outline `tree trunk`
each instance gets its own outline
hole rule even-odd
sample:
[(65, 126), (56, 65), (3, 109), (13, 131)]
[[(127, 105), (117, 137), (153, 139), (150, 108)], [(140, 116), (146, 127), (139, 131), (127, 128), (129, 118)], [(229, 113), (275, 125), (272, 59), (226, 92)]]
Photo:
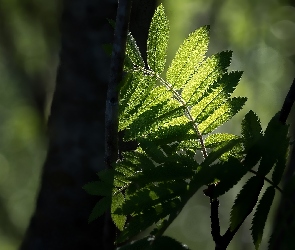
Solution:
[[(91, 197), (81, 187), (90, 181), (97, 180), (96, 172), (105, 168), (104, 159), (104, 116), (106, 89), (108, 80), (110, 59), (103, 50), (103, 45), (111, 43), (113, 36), (113, 31), (106, 18), (115, 19), (117, 4), (117, 0), (64, 0), (64, 8), (61, 22), (62, 42), (60, 56), (60, 63), (57, 75), (56, 87), (51, 108), (51, 112), (48, 123), (49, 141), (47, 157), (43, 169), (42, 180), (35, 211), (21, 246), (21, 250), (47, 250), (104, 249), (102, 236), (105, 222), (103, 217), (89, 224), (87, 222), (90, 213), (99, 197)], [(146, 43), (147, 31), (155, 6), (156, 1), (145, 0), (136, 1), (132, 13), (131, 31), (135, 30), (135, 37), (141, 45)], [(113, 242), (110, 238), (109, 249), (113, 248)]]
[(88, 217), (98, 198), (89, 196), (82, 188), (86, 183), (97, 179), (96, 172), (104, 168), (104, 110), (109, 68), (109, 58), (102, 48), (103, 44), (111, 43), (113, 36), (113, 30), (107, 22), (107, 18), (115, 19), (117, 0), (65, 0), (63, 14), (61, 22), (62, 41), (60, 57), (60, 63), (57, 75), (56, 87), (52, 103), (48, 125), (49, 137), (48, 153), (44, 166), (41, 186), (34, 214), (22, 245), (21, 249), (37, 250), (56, 249), (102, 249), (102, 234), (104, 222), (103, 217), (88, 225)]

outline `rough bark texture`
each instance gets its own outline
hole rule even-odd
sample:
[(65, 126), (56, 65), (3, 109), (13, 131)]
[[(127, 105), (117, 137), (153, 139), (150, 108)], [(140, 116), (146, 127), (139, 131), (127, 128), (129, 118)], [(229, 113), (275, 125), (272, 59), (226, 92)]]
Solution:
[(62, 39), (60, 62), (48, 126), (49, 134), (49, 145), (47, 158), (44, 166), (41, 186), (35, 212), (24, 240), (21, 249), (37, 250), (56, 249), (102, 249), (102, 232), (104, 225), (103, 218), (88, 225), (87, 219), (98, 198), (89, 196), (82, 188), (84, 184), (97, 178), (95, 174), (98, 170), (104, 168), (104, 110), (109, 68), (109, 58), (103, 50), (101, 45), (112, 42), (113, 36), (113, 31), (106, 18), (116, 18), (117, 0), (65, 0), (61, 25)]
[[(90, 213), (99, 197), (91, 197), (81, 187), (89, 181), (97, 180), (96, 171), (105, 168), (104, 159), (104, 114), (107, 82), (109, 77), (110, 57), (102, 50), (102, 45), (111, 43), (113, 38), (113, 31), (106, 18), (115, 19), (117, 7), (117, 0), (64, 0), (64, 8), (61, 23), (62, 40), (60, 56), (60, 64), (58, 69), (56, 85), (48, 125), (49, 138), (48, 153), (43, 169), (40, 189), (35, 211), (20, 250), (57, 250), (104, 249), (102, 236), (105, 222), (103, 217), (89, 225), (87, 221)], [(141, 43), (146, 40), (147, 30), (141, 29), (148, 26), (155, 7), (155, 1), (145, 0), (141, 1), (135, 0), (135, 7), (132, 21), (136, 24), (130, 30), (142, 30), (134, 37)], [(107, 249), (114, 248), (111, 238)], [(144, 12), (140, 11), (141, 17), (136, 13), (143, 7)], [(142, 26), (141, 22), (148, 22)]]

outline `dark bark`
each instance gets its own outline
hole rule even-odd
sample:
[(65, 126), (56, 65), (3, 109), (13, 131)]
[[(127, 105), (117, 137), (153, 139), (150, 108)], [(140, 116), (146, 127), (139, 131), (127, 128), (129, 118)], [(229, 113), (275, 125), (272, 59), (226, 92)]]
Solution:
[[(105, 168), (104, 157), (104, 115), (107, 81), (108, 83), (110, 60), (102, 48), (103, 44), (111, 43), (113, 36), (113, 31), (106, 18), (115, 19), (117, 0), (64, 0), (64, 8), (61, 23), (62, 41), (60, 56), (60, 64), (58, 69), (56, 85), (48, 125), (49, 141), (47, 157), (44, 165), (40, 188), (35, 211), (21, 247), (22, 250), (81, 249), (103, 249), (103, 232), (106, 225), (103, 217), (90, 224), (87, 223), (90, 212), (98, 200), (98, 197), (92, 197), (82, 190), (82, 186), (90, 181), (97, 180), (96, 172)], [(147, 22), (143, 27), (148, 27), (155, 5), (155, 1), (144, 0), (142, 6), (154, 6), (150, 8), (146, 8), (147, 12), (141, 12), (141, 16), (134, 14), (132, 20), (135, 24), (130, 30), (142, 30), (135, 37), (140, 44), (146, 42), (147, 30), (142, 29), (141, 18)], [(110, 237), (107, 249), (113, 248), (113, 241)], [(141, 7), (140, 1), (135, 1), (139, 9), (134, 8), (134, 12), (138, 11)]]
[[(118, 7), (116, 19), (115, 32), (114, 37), (110, 71), (110, 76), (107, 93), (105, 117), (105, 158), (106, 168), (111, 169), (119, 158), (118, 144), (118, 126), (119, 92), (119, 85), (122, 80), (123, 74), (123, 68), (125, 55), (127, 35), (128, 31), (131, 7), (131, 0), (120, 0), (118, 3)], [(112, 249), (112, 246), (108, 243), (111, 241), (115, 242), (116, 230), (115, 225), (112, 223), (110, 211), (105, 214), (104, 239), (104, 249)]]
[(109, 67), (109, 58), (102, 49), (102, 44), (111, 43), (113, 31), (107, 22), (107, 18), (114, 19), (117, 5), (116, 1), (110, 0), (65, 0), (61, 25), (62, 41), (59, 66), (55, 91), (48, 124), (49, 138), (49, 149), (43, 171), (42, 182), (34, 214), (22, 245), (21, 249), (39, 250), (54, 249), (102, 249), (102, 235), (104, 224), (103, 218), (88, 225), (88, 217), (98, 198), (87, 195), (81, 187), (88, 182), (96, 179), (95, 173), (99, 170), (104, 168), (104, 109)]
[[(273, 227), (273, 236), (271, 242), (270, 249), (284, 249), (282, 246), (289, 240), (293, 241), (293, 237), (295, 224), (295, 217), (294, 213), (295, 205), (295, 192), (291, 197), (281, 196), (280, 202), (276, 213), (274, 222)], [(295, 100), (295, 79), (294, 79), (287, 95), (286, 96), (284, 103), (280, 112), (280, 123), (285, 124), (290, 113)], [(292, 144), (289, 154), (290, 154), (289, 161), (283, 180), (283, 189), (286, 187), (293, 176), (295, 171), (295, 148)], [(292, 125), (293, 133), (293, 139), (294, 141), (295, 129), (294, 124)], [(294, 123), (294, 119), (289, 119), (292, 120)]]
[[(295, 223), (295, 217), (294, 213), (295, 205), (295, 191), (291, 198), (292, 202), (287, 198), (281, 197), (279, 205), (277, 209), (273, 225), (273, 238), (271, 242), (270, 249), (276, 249), (281, 248), (282, 242), (288, 240), (288, 235), (291, 240), (294, 241), (293, 237), (294, 233)], [(295, 78), (287, 95), (285, 100), (281, 111), (280, 118), (281, 122), (285, 123), (288, 117), (292, 107), (294, 103), (295, 95)], [(288, 183), (291, 179), (295, 172), (295, 149), (294, 144), (291, 147), (289, 154), (289, 162), (286, 171), (285, 171), (283, 187), (286, 187)], [(291, 124), (292, 136), (294, 141), (295, 129), (295, 120), (293, 116), (288, 119), (294, 124)], [(295, 5), (294, 1), (287, 1), (290, 6), (294, 7)], [(290, 59), (295, 64), (295, 59), (293, 55)]]

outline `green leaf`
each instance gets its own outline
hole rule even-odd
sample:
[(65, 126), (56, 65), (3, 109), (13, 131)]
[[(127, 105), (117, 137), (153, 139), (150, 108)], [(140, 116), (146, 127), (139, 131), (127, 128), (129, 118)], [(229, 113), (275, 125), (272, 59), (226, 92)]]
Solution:
[[(181, 116), (183, 117), (173, 119), (173, 118), (163, 126), (156, 131), (151, 132), (148, 136), (149, 138), (153, 138), (154, 143), (158, 145), (163, 145), (176, 142), (180, 142), (189, 139), (196, 139), (199, 137), (195, 134), (191, 133), (188, 132), (191, 130), (192, 126), (188, 119), (184, 116)], [(141, 140), (143, 139), (147, 139), (145, 138), (141, 138)]]
[(227, 142), (225, 142), (222, 146), (215, 151), (210, 152), (203, 162), (202, 165), (204, 166), (208, 166), (220, 157), (225, 153), (229, 151), (240, 142), (240, 139), (235, 139), (237, 140), (231, 140)]
[(256, 209), (256, 211), (253, 218), (251, 230), (252, 234), (253, 241), (255, 246), (255, 249), (259, 249), (259, 246), (261, 242), (265, 225), (271, 205), (272, 205), (275, 194), (275, 189), (272, 187), (268, 187), (261, 199)]
[(121, 207), (124, 202), (124, 195), (120, 192), (118, 192), (114, 194), (112, 198), (111, 211), (111, 216), (114, 223), (117, 227), (118, 229), (122, 231), (126, 222), (127, 218), (126, 216), (118, 214), (115, 213), (116, 210)]
[(236, 97), (231, 99), (226, 103), (220, 107), (209, 117), (203, 122), (199, 125), (199, 130), (202, 135), (207, 134), (211, 132), (215, 129), (229, 120), (236, 114), (241, 110), (247, 99), (248, 98), (242, 97)]
[(113, 186), (107, 183), (102, 182), (98, 181), (93, 181), (95, 182), (90, 182), (84, 185), (83, 188), (85, 191), (91, 195), (104, 196), (106, 196), (111, 195)]
[(131, 34), (132, 33), (128, 33), (127, 37), (126, 48), (126, 54), (129, 59), (133, 65), (131, 66), (136, 67), (144, 67), (144, 65), (145, 65), (138, 47), (135, 40)]
[(245, 141), (244, 140), (244, 145), (247, 151), (249, 149), (258, 141), (261, 140), (262, 136), (263, 136), (262, 131), (261, 124), (259, 119), (257, 115), (251, 110), (246, 114), (242, 122), (242, 135)]
[(112, 169), (106, 169), (104, 170), (103, 170), (97, 173), (98, 177), (99, 175), (100, 180), (108, 184), (113, 185), (114, 179), (114, 170)]
[[(137, 117), (152, 106), (155, 99), (156, 95), (151, 95), (151, 91), (153, 93), (157, 90), (152, 90), (156, 83), (156, 78), (153, 76), (147, 75), (140, 71), (132, 71), (132, 77), (129, 84), (130, 87), (125, 91), (125, 96), (120, 93), (120, 102), (123, 104), (119, 106), (119, 130), (123, 130), (129, 126)], [(166, 101), (167, 97), (168, 96), (162, 95)], [(149, 105), (146, 104), (147, 100)], [(159, 98), (159, 96), (156, 97)]]
[[(158, 104), (154, 101), (153, 106), (148, 109), (136, 118), (136, 120), (129, 126), (128, 131), (125, 136), (129, 141), (132, 138), (136, 139), (137, 138), (151, 133), (152, 132), (157, 131), (164, 126), (174, 118), (182, 116), (184, 114), (183, 109), (174, 99), (170, 100), (164, 100)], [(168, 98), (171, 95), (167, 95)]]
[(166, 54), (169, 36), (169, 23), (167, 18), (165, 14), (163, 5), (161, 4), (156, 10), (151, 22), (149, 30), (148, 38), (147, 43), (147, 59), (148, 65), (150, 69), (157, 73), (161, 73), (164, 69), (166, 61)]
[(163, 183), (151, 185), (144, 188), (138, 190), (133, 194), (128, 197), (125, 201), (123, 205), (121, 210), (121, 214), (126, 214), (124, 215), (133, 214), (138, 214), (142, 212), (147, 209), (153, 209), (156, 205), (161, 204), (159, 205), (169, 202), (170, 200), (177, 199), (183, 193), (187, 190), (187, 183), (184, 181), (176, 181), (178, 182)]
[(138, 185), (146, 185), (147, 183), (158, 182), (171, 181), (175, 181), (183, 179), (188, 179), (192, 177), (194, 173), (193, 169), (190, 167), (182, 166), (182, 165), (178, 163), (179, 164), (169, 165), (167, 164), (158, 166), (154, 169), (143, 170), (142, 173), (141, 173), (132, 179), (133, 182), (138, 183)]
[[(208, 91), (212, 90), (214, 86), (218, 86), (217, 82), (222, 82), (222, 76), (226, 73), (226, 69), (230, 64), (232, 53), (231, 51), (225, 51), (216, 54), (208, 58), (202, 63), (198, 67), (192, 76), (187, 81), (185, 85), (181, 94), (185, 101), (192, 105), (199, 103), (208, 95)], [(237, 84), (238, 80), (235, 82), (233, 78), (229, 83)], [(200, 104), (201, 106), (205, 106), (205, 104)]]
[(141, 232), (154, 223), (158, 222), (160, 220), (165, 218), (169, 214), (179, 210), (179, 206), (181, 206), (179, 199), (174, 199), (170, 201), (162, 204), (161, 203), (162, 208), (160, 209), (155, 208), (151, 209), (144, 210), (141, 214), (138, 214), (131, 218), (125, 229), (122, 232), (117, 239), (117, 242), (123, 242)]
[(104, 197), (97, 202), (92, 211), (89, 217), (88, 221), (89, 223), (93, 221), (99, 217), (106, 211), (109, 209), (110, 209), (112, 200), (111, 196), (107, 196), (109, 197)]
[(176, 89), (180, 88), (188, 81), (198, 68), (200, 63), (204, 60), (206, 51), (207, 51), (209, 42), (209, 26), (205, 26), (190, 34), (189, 36), (180, 47), (177, 52), (176, 55), (166, 73), (166, 77), (169, 83)]
[(229, 160), (220, 164), (219, 168), (221, 168), (220, 171), (216, 171), (216, 177), (219, 181), (215, 187), (213, 193), (211, 197), (213, 198), (217, 198), (218, 196), (222, 195), (228, 191), (241, 180), (243, 176), (247, 173), (248, 169), (243, 166), (240, 162), (240, 161), (234, 158), (230, 158)]
[[(195, 106), (192, 107), (192, 113), (194, 118), (197, 123), (201, 123), (202, 122), (209, 117), (214, 113), (216, 109), (220, 108), (223, 104), (227, 102), (232, 92), (235, 88), (238, 83), (241, 76), (242, 72), (232, 72), (229, 74), (224, 74), (222, 78), (212, 85), (209, 90), (205, 93)], [(196, 93), (200, 93), (199, 89)], [(195, 95), (191, 97), (195, 97)]]
[[(264, 135), (262, 148), (263, 152), (262, 159), (259, 166), (258, 170), (259, 174), (265, 175), (272, 169), (273, 165), (277, 162), (278, 158), (286, 158), (286, 152), (289, 142), (287, 137), (288, 131), (288, 126), (282, 124), (279, 120), (279, 112), (271, 119), (265, 131)], [(284, 170), (284, 166), (283, 165), (280, 174), (277, 168), (276, 172), (278, 175), (274, 177), (277, 183), (280, 181), (282, 174)]]
[(281, 180), (285, 169), (287, 164), (287, 160), (289, 145), (288, 143), (284, 146), (286, 147), (282, 146), (281, 145), (280, 150), (285, 150), (285, 155), (283, 155), (279, 156), (275, 164), (273, 173), (272, 174), (272, 180), (275, 186), (279, 184)]
[(254, 176), (249, 179), (235, 199), (230, 215), (230, 227), (231, 231), (235, 230), (235, 228), (239, 226), (250, 213), (251, 213), (257, 202), (260, 191), (264, 183), (263, 179), (257, 176)]

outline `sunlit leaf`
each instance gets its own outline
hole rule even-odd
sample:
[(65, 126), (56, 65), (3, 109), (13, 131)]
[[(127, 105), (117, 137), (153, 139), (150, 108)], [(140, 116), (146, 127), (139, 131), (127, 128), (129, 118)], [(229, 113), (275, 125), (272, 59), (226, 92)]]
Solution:
[(149, 30), (148, 38), (147, 43), (147, 59), (148, 65), (150, 69), (157, 73), (161, 73), (164, 69), (166, 61), (166, 54), (168, 44), (169, 32), (169, 23), (167, 18), (165, 14), (163, 5), (160, 5), (156, 10), (151, 22)]

